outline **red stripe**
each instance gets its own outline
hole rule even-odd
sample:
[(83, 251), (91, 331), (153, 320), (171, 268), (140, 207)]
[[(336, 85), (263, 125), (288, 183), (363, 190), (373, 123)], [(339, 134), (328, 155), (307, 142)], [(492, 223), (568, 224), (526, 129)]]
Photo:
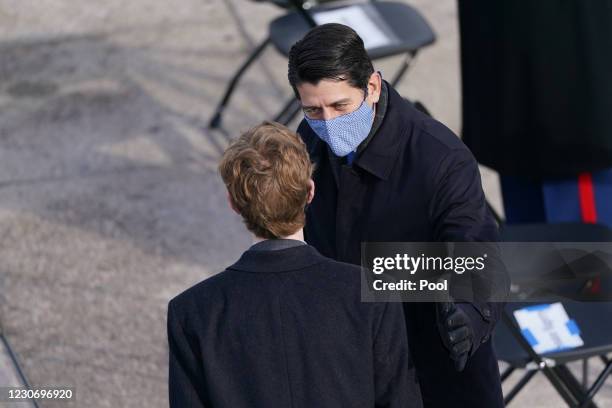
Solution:
[(597, 214), (596, 210), (594, 190), (591, 173), (581, 173), (578, 177), (578, 187), (580, 206), (583, 223), (597, 223)]
[(591, 282), (590, 292), (593, 294), (599, 294), (601, 291), (601, 280), (599, 276), (596, 276)]

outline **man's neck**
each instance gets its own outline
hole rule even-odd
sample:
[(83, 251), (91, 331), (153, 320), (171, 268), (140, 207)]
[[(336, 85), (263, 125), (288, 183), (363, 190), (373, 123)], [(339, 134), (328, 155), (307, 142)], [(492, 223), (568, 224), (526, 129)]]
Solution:
[[(293, 234), (288, 236), (280, 237), (280, 239), (288, 239), (295, 240), (304, 241), (304, 238), (303, 229), (299, 229), (298, 231)], [(261, 242), (266, 240), (268, 239), (256, 236), (253, 236), (253, 243), (256, 243)]]

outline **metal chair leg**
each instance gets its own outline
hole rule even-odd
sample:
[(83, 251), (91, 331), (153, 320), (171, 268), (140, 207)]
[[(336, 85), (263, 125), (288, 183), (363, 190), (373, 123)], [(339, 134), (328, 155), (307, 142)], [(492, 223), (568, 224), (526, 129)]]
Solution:
[(280, 112), (277, 114), (273, 120), (277, 122), (282, 123), (282, 122), (284, 118), (288, 113), (294, 105), (296, 103), (296, 99), (295, 97), (291, 97), (286, 103)]
[(538, 371), (536, 370), (530, 370), (532, 371), (527, 371), (524, 375), (519, 381), (508, 393), (504, 398), (504, 406), (508, 405), (511, 401), (520, 391), (531, 379)]
[(287, 104), (283, 110), (282, 115), (277, 115), (276, 121), (284, 125), (288, 125), (295, 117), (301, 110), (301, 103), (295, 98)]
[(501, 373), (500, 378), (500, 379), (502, 383), (514, 372), (516, 368), (513, 366), (509, 366)]
[[(28, 379), (23, 370), (21, 365), (8, 340), (3, 333), (0, 332), (0, 343), (3, 343), (3, 345), (6, 350), (11, 361), (14, 366), (18, 376), (24, 386), (28, 389), (32, 388), (31, 384)], [(39, 408), (38, 402), (36, 398), (29, 399), (35, 408)]]
[(580, 383), (566, 366), (549, 367), (550, 372), (554, 373), (555, 379), (549, 378), (555, 387), (561, 386), (565, 389), (569, 391), (569, 395), (565, 395), (561, 391), (560, 393), (569, 405), (573, 407), (578, 407), (584, 400), (583, 408), (597, 408), (597, 405), (591, 400), (586, 400), (587, 392), (582, 387)]
[(270, 43), (270, 39), (268, 36), (261, 44), (257, 46), (232, 78), (225, 92), (223, 97), (209, 123), (209, 127), (212, 129), (220, 127), (222, 119), (222, 115), (225, 108), (228, 103), (239, 80), (248, 68), (259, 56), (262, 52)]
[(587, 407), (591, 402), (594, 397), (603, 385), (608, 376), (612, 373), (612, 363), (608, 363), (604, 370), (600, 373), (598, 377), (594, 383), (588, 391), (583, 401), (580, 406), (580, 408)]
[(416, 57), (417, 51), (412, 51), (407, 54), (402, 64), (391, 81), (390, 83), (394, 88), (399, 83), (409, 68), (415, 57)]
[[(534, 363), (540, 368), (542, 372), (567, 404), (571, 407), (577, 407), (586, 394), (583, 389), (581, 395), (577, 395), (581, 388), (579, 383), (567, 368), (563, 366), (555, 367), (549, 366), (541, 356), (535, 352), (531, 346), (524, 337), (508, 311), (504, 310), (501, 317), (503, 322), (510, 330), (512, 335), (518, 343), (527, 353)], [(589, 404), (588, 408), (595, 408), (597, 407)]]

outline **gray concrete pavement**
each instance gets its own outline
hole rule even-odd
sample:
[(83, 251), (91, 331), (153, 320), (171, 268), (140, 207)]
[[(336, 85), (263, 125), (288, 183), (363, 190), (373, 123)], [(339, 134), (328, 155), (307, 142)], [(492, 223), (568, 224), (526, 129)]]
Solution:
[[(0, 0), (0, 267), (2, 290), (2, 324), (33, 385), (70, 385), (76, 387), (78, 407), (167, 407), (167, 354), (165, 324), (167, 301), (186, 287), (223, 269), (250, 243), (238, 217), (226, 208), (223, 187), (214, 170), (221, 150), (239, 131), (273, 115), (291, 93), (286, 81), (286, 61), (270, 48), (244, 79), (225, 118), (225, 132), (204, 129), (227, 80), (248, 49), (265, 36), (267, 22), (282, 11), (270, 5), (238, 0), (133, 1), (73, 2), (62, 0)], [(459, 83), (456, 12), (453, 0), (433, 1), (412, 1), (426, 16), (440, 36), (437, 44), (423, 52), (399, 89), (405, 95), (423, 101), (433, 114), (457, 132), (460, 128)], [(562, 407), (551, 388), (540, 377), (518, 398), (516, 406)], [(493, 202), (500, 206), (496, 175), (483, 168), (485, 188)], [(376, 64), (385, 75), (392, 74), (397, 57)], [(600, 400), (612, 405), (612, 387), (607, 384)], [(40, 403), (44, 407), (59, 406), (52, 403)]]
[[(17, 387), (24, 387), (25, 385), (18, 371), (18, 364), (13, 360), (12, 355), (9, 349), (10, 345), (6, 343), (6, 339), (2, 338), (0, 342), (0, 387), (14, 387), (18, 389)], [(32, 401), (14, 402), (8, 404), (8, 402), (3, 400), (8, 397), (8, 390), (4, 389), (0, 398), (0, 406), (4, 404), (13, 408), (34, 408)]]

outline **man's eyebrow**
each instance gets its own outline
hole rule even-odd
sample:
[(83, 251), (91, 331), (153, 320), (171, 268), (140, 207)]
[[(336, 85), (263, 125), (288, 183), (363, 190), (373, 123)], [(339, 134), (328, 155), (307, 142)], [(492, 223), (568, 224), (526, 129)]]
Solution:
[(332, 106), (335, 105), (347, 103), (352, 101), (351, 100), (350, 98), (344, 98), (339, 100), (338, 100), (334, 102), (331, 104)]
[[(335, 101), (329, 105), (332, 106), (347, 103), (351, 102), (351, 99), (349, 98), (342, 98), (342, 99)], [(318, 106), (313, 106), (303, 105), (302, 108), (305, 109), (320, 109), (320, 107)]]

